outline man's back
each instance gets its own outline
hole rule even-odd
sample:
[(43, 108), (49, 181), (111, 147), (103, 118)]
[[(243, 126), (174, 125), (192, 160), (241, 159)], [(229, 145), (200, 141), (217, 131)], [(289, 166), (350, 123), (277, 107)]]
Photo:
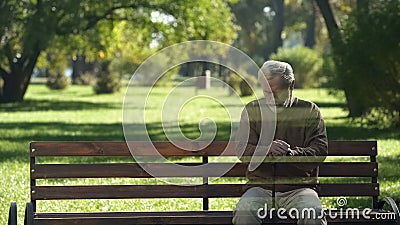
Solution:
[[(293, 96), (291, 104), (287, 107), (283, 107), (277, 106), (276, 125), (274, 139), (284, 140), (292, 147), (291, 152), (293, 156), (320, 156), (317, 161), (323, 161), (324, 158), (327, 154), (327, 146), (326, 129), (318, 108), (314, 103)], [(270, 165), (260, 165), (255, 171), (248, 171), (248, 177), (251, 183), (257, 182), (276, 183), (305, 183), (308, 187), (310, 183), (315, 183), (317, 176), (317, 169), (318, 163), (296, 167), (288, 164), (284, 168), (280, 167), (273, 170)], [(262, 104), (263, 99), (250, 102), (246, 107), (248, 115), (250, 126), (249, 142), (256, 145), (261, 133), (261, 114), (259, 104)], [(276, 186), (278, 190), (284, 188), (281, 191), (291, 190), (297, 188), (304, 187), (299, 185), (291, 186)], [(295, 161), (302, 161), (307, 160), (307, 157), (296, 157)], [(295, 179), (295, 177), (303, 177), (300, 179)], [(294, 159), (288, 158), (289, 161)], [(313, 157), (313, 161), (317, 160)]]

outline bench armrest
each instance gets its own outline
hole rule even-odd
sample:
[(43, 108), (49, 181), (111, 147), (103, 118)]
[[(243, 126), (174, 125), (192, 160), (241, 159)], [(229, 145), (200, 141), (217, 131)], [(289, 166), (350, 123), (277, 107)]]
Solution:
[(27, 202), (29, 203), (26, 203), (25, 214), (24, 221), (24, 225), (33, 225), (34, 223), (33, 224), (34, 219), (33, 204), (31, 202)]
[(10, 206), (9, 212), (8, 225), (17, 225), (17, 206), (16, 202), (12, 202)]
[(400, 225), (400, 212), (395, 201), (390, 197), (385, 197), (379, 202), (378, 207), (378, 209), (383, 209), (383, 207), (385, 204), (386, 202), (391, 208), (393, 213), (395, 213), (395, 219), (396, 225)]

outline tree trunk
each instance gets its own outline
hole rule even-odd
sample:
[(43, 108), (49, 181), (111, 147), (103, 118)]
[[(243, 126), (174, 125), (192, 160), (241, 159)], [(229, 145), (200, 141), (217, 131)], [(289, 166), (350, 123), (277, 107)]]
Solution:
[(38, 58), (41, 51), (36, 48), (34, 48), (30, 55), (21, 58), (16, 62), (9, 62), (10, 72), (8, 72), (1, 67), (1, 76), (3, 79), (3, 85), (0, 98), (0, 103), (4, 103), (19, 102), (23, 101), (23, 99), (29, 85), (32, 74)]
[[(341, 60), (342, 60), (338, 49), (343, 49), (343, 40), (339, 30), (339, 27), (334, 17), (333, 12), (330, 5), (328, 0), (315, 0), (325, 21), (332, 47), (333, 51), (333, 56), (336, 66), (336, 73), (341, 75), (345, 74), (345, 71), (342, 71)], [(342, 76), (339, 76), (339, 80), (340, 78), (342, 83), (342, 88), (345, 94), (347, 105), (349, 112), (349, 117), (358, 117), (362, 115), (367, 111), (367, 107), (364, 99), (361, 93), (358, 93), (358, 89), (354, 88), (355, 83), (352, 81), (347, 79)]]
[(31, 75), (33, 71), (33, 69), (34, 68), (16, 72), (17, 71), (15, 71), (10, 74), (5, 75), (3, 78), (4, 83), (3, 86), (2, 96), (0, 96), (0, 103), (20, 102), (24, 100), (23, 99), (30, 81)]
[(345, 95), (348, 109), (349, 109), (349, 117), (359, 117), (363, 115), (366, 111), (367, 110), (365, 106), (363, 96), (358, 93), (350, 87), (345, 87), (344, 90)]
[(307, 19), (306, 24), (305, 47), (313, 48), (315, 44), (315, 31), (316, 21), (315, 23), (316, 17), (316, 7), (317, 7), (314, 1), (311, 1), (310, 3), (311, 13)]
[(275, 15), (273, 18), (273, 33), (272, 46), (271, 53), (276, 53), (278, 48), (282, 46), (283, 41), (282, 40), (282, 33), (284, 26), (284, 1), (282, 0), (274, 0), (272, 1), (273, 5), (273, 9), (275, 13)]
[(334, 46), (337, 41), (342, 40), (341, 39), (340, 35), (338, 38), (337, 34), (339, 33), (339, 28), (335, 18), (334, 17), (332, 9), (328, 0), (316, 0), (316, 2), (324, 19), (328, 32), (329, 37), (331, 41), (332, 47), (335, 48), (335, 46)]
[(72, 74), (71, 76), (73, 85), (78, 83), (78, 79), (82, 76), (81, 75), (87, 72), (95, 73), (94, 72), (94, 63), (86, 61), (86, 57), (82, 55), (79, 55), (78, 57), (77, 55), (75, 60), (72, 60)]

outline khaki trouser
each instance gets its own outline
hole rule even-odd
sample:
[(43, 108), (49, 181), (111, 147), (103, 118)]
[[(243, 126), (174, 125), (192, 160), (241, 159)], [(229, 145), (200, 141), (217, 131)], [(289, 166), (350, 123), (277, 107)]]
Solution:
[[(289, 219), (292, 215), (298, 220), (298, 225), (326, 225), (327, 223), (325, 217), (322, 213), (322, 207), (321, 202), (316, 192), (309, 188), (303, 188), (285, 192), (275, 192), (275, 210), (273, 213), (280, 218), (280, 215), (284, 216), (284, 213)], [(263, 218), (269, 218), (273, 203), (272, 191), (257, 187), (254, 187), (247, 190), (240, 199), (233, 213), (233, 218), (232, 223), (236, 225), (252, 225), (261, 224)]]

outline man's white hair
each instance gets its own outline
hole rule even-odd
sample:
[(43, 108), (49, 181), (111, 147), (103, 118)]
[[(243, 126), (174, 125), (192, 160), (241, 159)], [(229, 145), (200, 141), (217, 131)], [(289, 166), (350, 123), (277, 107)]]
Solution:
[(263, 75), (267, 77), (270, 76), (276, 75), (280, 75), (289, 83), (295, 80), (293, 70), (290, 64), (285, 62), (278, 61), (272, 60), (270, 60), (265, 62), (262, 66), (259, 71), (259, 76)]

